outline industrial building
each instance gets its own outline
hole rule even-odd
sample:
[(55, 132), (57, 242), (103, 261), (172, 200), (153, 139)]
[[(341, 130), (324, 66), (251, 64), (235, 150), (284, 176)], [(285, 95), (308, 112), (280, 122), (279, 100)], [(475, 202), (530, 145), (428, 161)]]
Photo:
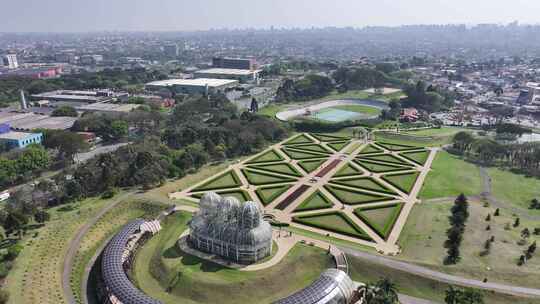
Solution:
[(227, 89), (232, 88), (238, 85), (240, 81), (227, 79), (217, 79), (199, 78), (197, 79), (174, 79), (164, 80), (147, 83), (145, 86), (146, 90), (154, 92), (165, 91), (171, 92), (177, 94), (196, 94), (223, 93)]
[(222, 197), (215, 193), (209, 192), (200, 199), (199, 210), (193, 217), (190, 223), (190, 234), (187, 242), (193, 249), (217, 255), (239, 264), (249, 264), (258, 262), (271, 254), (272, 248), (272, 229), (269, 223), (262, 219), (262, 211), (257, 203), (249, 201), (243, 204), (233, 197)]
[(41, 144), (43, 137), (43, 133), (29, 133), (17, 132), (11, 131), (9, 124), (0, 124), (0, 144), (8, 149), (22, 149), (31, 144)]
[(85, 91), (69, 90), (58, 90), (56, 91), (46, 92), (44, 93), (31, 95), (31, 99), (35, 101), (47, 100), (52, 103), (59, 102), (69, 102), (74, 103), (73, 106), (77, 106), (78, 103), (87, 103), (110, 102), (118, 100), (127, 100), (128, 96), (128, 93), (120, 93), (114, 92), (107, 90)]
[(194, 73), (195, 78), (203, 78), (226, 79), (233, 79), (238, 81), (241, 83), (245, 83), (258, 82), (260, 70), (239, 69), (221, 68), (210, 68), (212, 69), (199, 70)]
[(254, 59), (231, 58), (216, 57), (212, 59), (212, 65), (214, 68), (237, 69), (251, 70), (255, 69), (256, 63)]
[(62, 130), (66, 130), (71, 128), (77, 119), (76, 117), (53, 117), (33, 113), (19, 112), (9, 112), (0, 111), (0, 124), (8, 124), (11, 128), (11, 130), (18, 131), (28, 131), (36, 129)]

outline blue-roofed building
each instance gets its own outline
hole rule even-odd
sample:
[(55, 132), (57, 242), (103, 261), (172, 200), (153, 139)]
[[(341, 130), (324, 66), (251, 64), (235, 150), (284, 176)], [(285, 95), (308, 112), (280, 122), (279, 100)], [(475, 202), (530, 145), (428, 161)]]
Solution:
[(22, 149), (26, 147), (31, 144), (41, 144), (43, 137), (43, 133), (34, 133), (16, 132), (8, 131), (10, 132), (0, 133), (0, 144), (5, 145), (9, 149)]

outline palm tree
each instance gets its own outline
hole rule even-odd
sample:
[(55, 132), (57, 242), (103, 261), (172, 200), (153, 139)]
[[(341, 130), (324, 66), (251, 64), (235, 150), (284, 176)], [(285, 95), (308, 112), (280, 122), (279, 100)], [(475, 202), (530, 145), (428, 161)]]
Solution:
[(463, 292), (459, 289), (455, 288), (452, 286), (451, 285), (449, 289), (445, 291), (446, 294), (445, 299), (445, 303), (448, 304), (458, 304), (460, 299), (461, 299), (462, 293)]
[(374, 284), (368, 284), (366, 287), (366, 304), (399, 304), (398, 295), (398, 291), (396, 285), (388, 279), (385, 278), (380, 280)]

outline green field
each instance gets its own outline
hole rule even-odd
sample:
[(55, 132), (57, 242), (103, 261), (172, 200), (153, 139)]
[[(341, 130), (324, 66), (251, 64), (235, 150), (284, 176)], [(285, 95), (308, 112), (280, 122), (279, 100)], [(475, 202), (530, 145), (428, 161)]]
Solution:
[(349, 144), (349, 141), (345, 141), (341, 142), (334, 142), (328, 143), (328, 146), (335, 151), (338, 152), (342, 150), (344, 148)]
[(406, 152), (400, 153), (401, 156), (413, 161), (414, 162), (418, 164), (423, 166), (426, 162), (430, 154), (430, 152), (426, 150), (427, 151), (411, 152)]
[(300, 161), (299, 160), (298, 165), (308, 173), (310, 173), (318, 169), (327, 159), (318, 159), (316, 160), (306, 160)]
[(359, 191), (331, 185), (326, 185), (325, 188), (341, 202), (347, 205), (358, 205), (370, 203), (387, 201), (389, 200), (393, 200), (393, 198), (386, 196), (371, 194)]
[(498, 199), (511, 205), (521, 209), (526, 209), (528, 213), (533, 214), (540, 215), (540, 210), (534, 210), (528, 209), (533, 198), (540, 199), (540, 179), (532, 177), (528, 177), (510, 172), (494, 168), (490, 168), (488, 171), (492, 184), (492, 194)]
[(293, 148), (299, 150), (301, 150), (309, 152), (321, 153), (325, 154), (332, 153), (332, 151), (330, 151), (321, 145), (317, 144), (302, 144), (300, 145), (294, 145)]
[(478, 168), (474, 165), (444, 151), (438, 151), (432, 166), (432, 170), (428, 174), (426, 178), (422, 189), (419, 196), (422, 199), (428, 199), (442, 197), (454, 197), (462, 193), (466, 195), (479, 195), (482, 191), (482, 180)]
[(247, 164), (254, 164), (261, 163), (278, 161), (282, 161), (283, 157), (273, 150), (268, 150), (270, 151), (264, 152), (264, 153), (254, 157), (254, 158), (248, 161)]
[(213, 190), (231, 188), (239, 187), (241, 185), (240, 181), (238, 177), (234, 171), (228, 171), (208, 181), (194, 189), (191, 191), (198, 191)]
[(293, 182), (297, 180), (296, 178), (281, 176), (275, 175), (268, 173), (247, 169), (242, 169), (242, 172), (248, 181), (252, 185), (258, 185), (273, 184), (280, 183)]
[(407, 173), (391, 174), (382, 176), (382, 180), (383, 179), (396, 187), (401, 190), (407, 193), (411, 193), (413, 186), (414, 186), (419, 175), (419, 172), (410, 172), (412, 173)]
[(359, 190), (367, 190), (384, 193), (395, 194), (392, 190), (388, 189), (376, 180), (372, 178), (368, 177), (355, 177), (357, 178), (338, 179), (331, 180), (331, 183), (347, 186), (354, 188), (359, 188)]
[(313, 159), (317, 158), (326, 157), (329, 155), (324, 153), (309, 152), (305, 150), (296, 149), (292, 148), (284, 148), (283, 150), (291, 159), (298, 160)]
[(291, 175), (297, 177), (301, 177), (302, 175), (296, 168), (291, 165), (287, 163), (274, 163), (276, 164), (255, 165), (249, 167), (253, 168), (263, 170), (275, 173), (282, 174)]
[(320, 141), (324, 142), (328, 142), (343, 141), (348, 140), (351, 138), (349, 136), (345, 136), (340, 134), (334, 134), (336, 133), (331, 134), (319, 133), (311, 133), (310, 135), (314, 137)]
[(382, 141), (377, 141), (377, 145), (389, 150), (394, 151), (404, 151), (417, 149), (419, 147), (412, 145), (399, 143)]
[[(482, 203), (469, 203), (469, 210), (470, 215), (467, 221), (462, 243), (460, 249), (462, 260), (456, 265), (444, 266), (443, 262), (446, 252), (443, 242), (447, 239), (446, 232), (450, 227), (448, 218), (453, 202), (434, 202), (415, 205), (401, 234), (399, 243), (403, 251), (397, 258), (403, 260), (420, 264), (436, 270), (480, 280), (487, 278), (491, 282), (495, 282), (527, 287), (540, 288), (540, 260), (538, 251), (523, 267), (517, 266), (517, 261), (527, 246), (521, 246), (516, 243), (520, 240), (520, 233), (526, 226), (530, 229), (538, 226), (538, 222), (521, 218), (521, 227), (513, 228), (510, 224), (510, 230), (504, 229), (507, 223), (512, 224), (515, 219), (510, 209), (500, 208), (500, 217), (493, 216), (495, 208), (491, 207), (484, 207)], [(481, 255), (485, 241), (492, 236), (496, 237), (491, 247), (491, 253), (487, 255)], [(531, 236), (528, 241), (529, 245), (534, 241), (540, 242), (540, 236)], [(492, 214), (489, 223), (485, 220), (488, 214)], [(490, 230), (485, 230), (489, 224)]]
[(289, 145), (304, 144), (313, 143), (313, 140), (305, 135), (306, 134), (300, 134), (290, 139), (283, 144), (285, 145)]
[(333, 206), (333, 204), (322, 192), (318, 191), (316, 191), (311, 195), (297, 207), (294, 211), (295, 212), (307, 211), (312, 210), (316, 210), (325, 208), (329, 208)]
[(407, 167), (403, 166), (395, 165), (379, 162), (369, 161), (365, 159), (356, 159), (355, 162), (356, 163), (365, 169), (372, 172), (377, 173), (384, 173), (388, 172), (401, 171), (405, 170), (412, 169), (412, 167)]
[(470, 129), (461, 128), (455, 127), (442, 127), (440, 128), (434, 128), (417, 130), (407, 131), (403, 131), (402, 133), (408, 134), (416, 136), (452, 136), (459, 132), (464, 131), (470, 131)]
[(343, 177), (350, 176), (361, 175), (364, 173), (360, 170), (359, 170), (347, 163), (347, 164), (340, 169), (333, 177)]
[(377, 146), (370, 144), (365, 147), (359, 152), (359, 155), (365, 154), (378, 153), (385, 152)]
[(380, 155), (375, 155), (363, 156), (358, 159), (375, 161), (387, 164), (394, 165), (405, 165), (410, 166), (410, 164), (391, 154), (384, 154)]
[(340, 212), (334, 211), (336, 212), (330, 212), (310, 215), (300, 216), (293, 217), (293, 221), (302, 224), (315, 227), (342, 234), (360, 238), (363, 239), (369, 239), (366, 233), (344, 214)]
[[(234, 303), (269, 303), (284, 297), (307, 286), (317, 278), (323, 270), (333, 265), (333, 261), (324, 250), (300, 244), (296, 245), (282, 261), (275, 266), (262, 271), (246, 272), (227, 268), (189, 255), (177, 249), (175, 245), (178, 236), (185, 230), (187, 222), (192, 217), (188, 214), (181, 212), (166, 219), (163, 224), (163, 230), (140, 249), (135, 260), (134, 275), (135, 282), (145, 293), (167, 304), (180, 303), (221, 303), (225, 304)], [(171, 290), (169, 294), (165, 291), (169, 286)]]
[(369, 226), (377, 232), (383, 239), (387, 239), (390, 234), (399, 215), (403, 207), (403, 203), (396, 204), (383, 206), (371, 207), (362, 207), (355, 209), (354, 213)]
[(256, 192), (257, 195), (261, 201), (265, 206), (269, 204), (270, 204), (283, 193), (293, 186), (291, 185), (281, 185), (277, 186), (263, 187), (257, 189)]

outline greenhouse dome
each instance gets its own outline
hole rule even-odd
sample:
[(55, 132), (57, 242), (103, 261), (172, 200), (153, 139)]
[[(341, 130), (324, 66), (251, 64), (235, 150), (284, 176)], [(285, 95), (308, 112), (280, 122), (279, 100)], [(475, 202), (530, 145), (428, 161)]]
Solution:
[(269, 223), (263, 220), (262, 211), (258, 204), (253, 202), (240, 203), (237, 199), (230, 197), (222, 197), (215, 193), (209, 191), (200, 200), (200, 209), (194, 216), (190, 223), (190, 234), (188, 238), (188, 244), (195, 249), (205, 252), (215, 254), (240, 264), (248, 264), (256, 262), (270, 255), (272, 250), (272, 229)]

